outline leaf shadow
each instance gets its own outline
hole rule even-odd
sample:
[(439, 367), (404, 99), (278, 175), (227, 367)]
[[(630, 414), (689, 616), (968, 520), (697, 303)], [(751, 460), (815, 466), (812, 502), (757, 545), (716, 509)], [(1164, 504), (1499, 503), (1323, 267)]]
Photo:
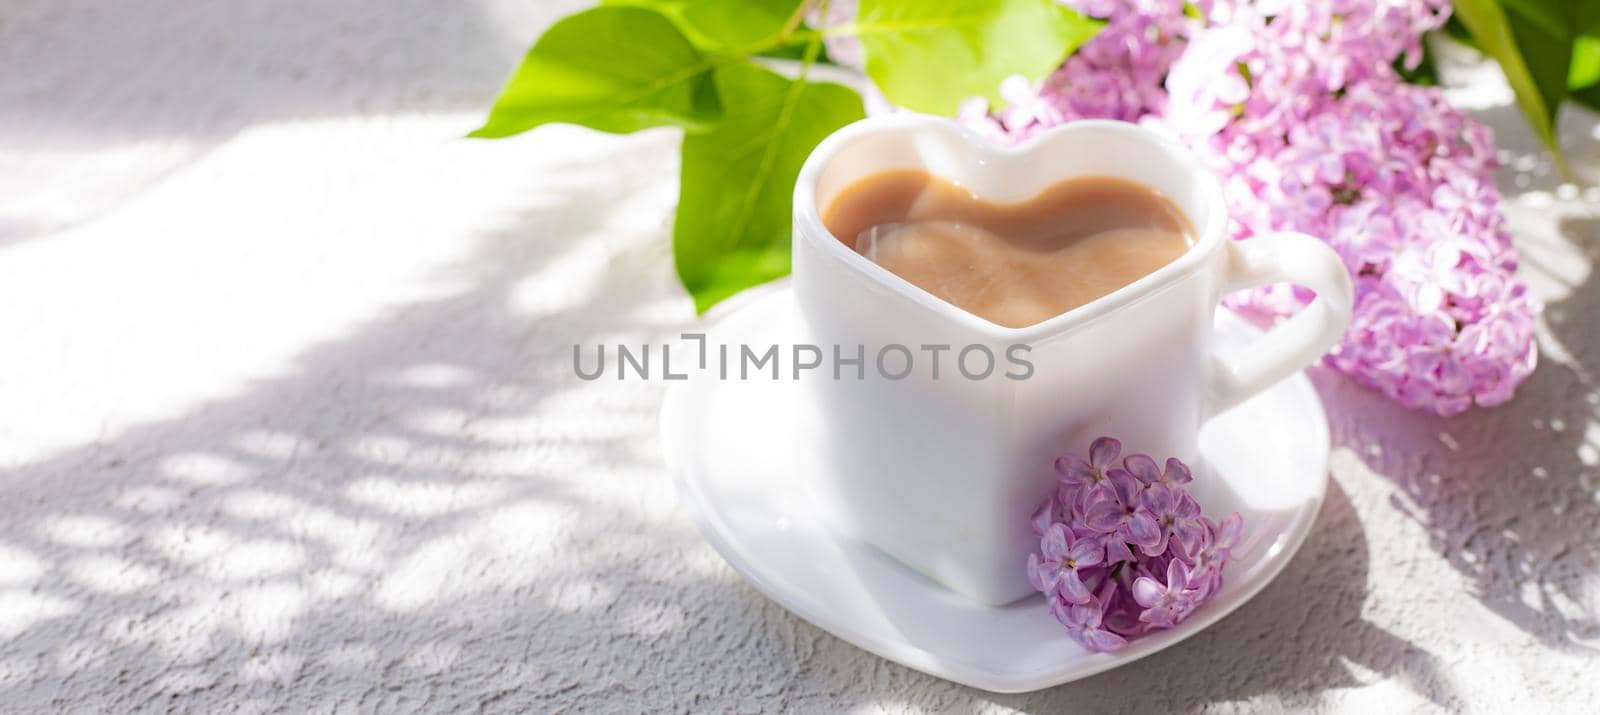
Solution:
[[(1600, 446), (1594, 436), (1600, 428), (1600, 336), (1593, 331), (1593, 316), (1600, 313), (1600, 284), (1593, 270), (1564, 297), (1546, 304), (1540, 363), (1509, 404), (1444, 419), (1409, 411), (1341, 381), (1321, 380), (1319, 386), (1340, 408), (1334, 423), (1334, 442), (1353, 451), (1373, 471), (1394, 481), (1399, 490), (1392, 505), (1427, 531), (1430, 546), (1464, 578), (1473, 597), (1550, 648), (1594, 650), (1600, 635), (1600, 617), (1588, 600), (1586, 580), (1600, 565), (1600, 547), (1589, 536), (1600, 519)], [(1558, 223), (1570, 242), (1589, 242), (1588, 254), (1595, 254), (1596, 219), (1569, 216)]]
[[(467, 258), (440, 271), (457, 291), (401, 307), (305, 351), (283, 372), (170, 418), (154, 421), (27, 463), (0, 470), (0, 703), (12, 708), (309, 710), (331, 701), (374, 709), (536, 708), (588, 671), (582, 662), (593, 647), (590, 617), (619, 624), (622, 658), (641, 654), (679, 599), (655, 586), (694, 558), (658, 558), (661, 574), (614, 569), (620, 553), (688, 552), (717, 575), (693, 529), (660, 513), (673, 498), (652, 440), (660, 391), (654, 383), (580, 383), (570, 372), (571, 341), (652, 340), (677, 330), (671, 317), (691, 314), (673, 279), (662, 229), (625, 229), (607, 223), (618, 192), (637, 191), (665, 180), (650, 153), (602, 165), (562, 167), (572, 183), (548, 187), (542, 202), (478, 237)], [(593, 253), (590, 289), (611, 299), (539, 303), (535, 320), (517, 298), (529, 291), (554, 292), (548, 270), (573, 266), (577, 252)], [(609, 479), (573, 479), (585, 470)], [(664, 300), (673, 310), (644, 309)], [(641, 527), (619, 535), (618, 523)]]

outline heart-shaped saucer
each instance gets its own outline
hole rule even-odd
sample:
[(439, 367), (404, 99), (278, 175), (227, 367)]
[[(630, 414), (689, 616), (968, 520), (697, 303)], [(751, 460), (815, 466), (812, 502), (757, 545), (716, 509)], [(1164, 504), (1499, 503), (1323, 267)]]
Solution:
[[(1192, 491), (1209, 514), (1242, 513), (1246, 531), (1228, 566), (1225, 586), (1210, 603), (1174, 629), (1148, 634), (1116, 654), (1091, 654), (1069, 640), (1038, 597), (1003, 606), (984, 606), (949, 591), (870, 546), (824, 528), (794, 471), (804, 446), (789, 427), (802, 393), (791, 380), (719, 380), (701, 373), (672, 385), (663, 404), (661, 437), (665, 459), (676, 480), (682, 500), (708, 542), (759, 591), (811, 623), (871, 653), (947, 680), (995, 692), (1025, 692), (1072, 681), (1145, 657), (1197, 633), (1239, 607), (1279, 574), (1310, 531), (1327, 486), (1328, 430), (1319, 399), (1304, 374), (1295, 375), (1205, 424), (1200, 435), (1200, 459)], [(781, 283), (758, 296), (746, 296), (707, 333), (706, 345), (786, 345), (804, 341), (791, 290)], [(1220, 352), (1242, 348), (1259, 335), (1256, 329), (1226, 311), (1217, 311), (1215, 336)]]

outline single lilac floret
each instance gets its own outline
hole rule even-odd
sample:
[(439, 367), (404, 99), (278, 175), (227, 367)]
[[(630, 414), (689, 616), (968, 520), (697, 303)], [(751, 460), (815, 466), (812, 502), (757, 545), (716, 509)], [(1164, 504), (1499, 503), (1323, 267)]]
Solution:
[(1127, 469), (1117, 468), (1108, 471), (1104, 484), (1093, 489), (1085, 499), (1082, 510), (1084, 526), (1104, 534), (1115, 534), (1126, 542), (1150, 553), (1162, 540), (1161, 528), (1155, 518), (1143, 504), (1142, 493), (1144, 488)]
[(1148, 555), (1159, 555), (1167, 550), (1168, 540), (1175, 540), (1185, 545), (1197, 544), (1200, 537), (1200, 525), (1196, 518), (1200, 516), (1200, 508), (1197, 502), (1183, 489), (1165, 484), (1157, 483), (1147, 488), (1142, 495), (1142, 505), (1152, 517), (1159, 531), (1158, 542), (1143, 550)]
[(1070, 486), (1096, 486), (1105, 480), (1105, 471), (1114, 464), (1121, 451), (1121, 441), (1107, 437), (1101, 437), (1092, 443), (1087, 460), (1073, 453), (1063, 455), (1055, 461), (1055, 466), (1062, 484)]
[(1058, 594), (1075, 604), (1087, 604), (1092, 596), (1088, 586), (1083, 581), (1081, 571), (1100, 564), (1104, 557), (1104, 549), (1099, 539), (1089, 536), (1079, 537), (1063, 524), (1055, 523), (1047, 529), (1041, 541), (1041, 554), (1030, 554), (1028, 562), (1029, 579), (1036, 589), (1047, 594)]
[(1173, 559), (1167, 563), (1164, 582), (1148, 576), (1141, 576), (1134, 581), (1132, 591), (1135, 601), (1146, 609), (1140, 615), (1140, 620), (1155, 628), (1169, 628), (1181, 622), (1198, 605), (1199, 591), (1190, 588), (1189, 573), (1181, 560)]
[(1222, 570), (1231, 553), (1231, 549), (1239, 540), (1242, 530), (1242, 518), (1234, 513), (1219, 524), (1203, 516), (1199, 517), (1199, 537), (1193, 545), (1186, 546), (1180, 542), (1175, 555), (1190, 565), (1191, 583), (1197, 583), (1203, 597), (1220, 587)]

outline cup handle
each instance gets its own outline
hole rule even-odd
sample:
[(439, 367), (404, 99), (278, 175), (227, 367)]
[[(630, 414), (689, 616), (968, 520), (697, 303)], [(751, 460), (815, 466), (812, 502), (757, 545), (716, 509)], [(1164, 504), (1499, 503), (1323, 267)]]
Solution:
[(1292, 283), (1315, 291), (1314, 301), (1273, 329), (1232, 360), (1212, 354), (1210, 398), (1213, 414), (1223, 412), (1318, 359), (1341, 338), (1350, 320), (1353, 307), (1353, 285), (1341, 258), (1326, 243), (1296, 231), (1258, 235), (1241, 241), (1227, 240), (1223, 294), (1275, 283)]

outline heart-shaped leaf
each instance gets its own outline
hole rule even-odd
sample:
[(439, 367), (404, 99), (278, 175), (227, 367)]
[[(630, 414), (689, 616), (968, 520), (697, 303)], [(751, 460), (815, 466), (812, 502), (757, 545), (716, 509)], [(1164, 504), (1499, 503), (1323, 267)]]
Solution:
[(729, 63), (715, 72), (718, 93), (732, 110), (713, 130), (686, 135), (682, 147), (680, 198), (674, 228), (674, 256), (680, 280), (693, 297), (698, 313), (741, 290), (789, 273), (793, 191), (800, 169), (812, 149), (832, 131), (864, 116), (862, 102), (855, 92), (841, 85), (792, 80), (750, 63)]
[(471, 135), (479, 137), (505, 137), (551, 122), (575, 123), (608, 132), (625, 133), (656, 126), (707, 127), (722, 116), (712, 77), (715, 58), (694, 47), (672, 21), (653, 10), (637, 7), (601, 6), (564, 18), (547, 30), (537, 41), (498, 98), (485, 124)]
[(999, 105), (998, 87), (1005, 78), (1018, 74), (1036, 82), (1060, 66), (1065, 57), (1097, 32), (1104, 23), (1080, 15), (1054, 0), (860, 0), (857, 21), (828, 31), (858, 34), (864, 50), (865, 71), (892, 103), (918, 111), (952, 116), (961, 100), (982, 95)]

